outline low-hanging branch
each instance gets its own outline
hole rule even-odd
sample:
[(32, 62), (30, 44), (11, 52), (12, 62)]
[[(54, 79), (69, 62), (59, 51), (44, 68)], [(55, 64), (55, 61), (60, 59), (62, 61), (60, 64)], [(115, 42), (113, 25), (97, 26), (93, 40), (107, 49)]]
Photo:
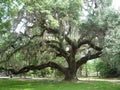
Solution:
[(15, 75), (22, 73), (25, 73), (30, 71), (31, 70), (39, 70), (49, 67), (56, 69), (57, 69), (62, 72), (65, 73), (65, 68), (64, 68), (56, 63), (54, 62), (50, 62), (36, 66), (32, 65), (26, 66), (22, 68), (19, 70), (12, 69), (8, 69), (1, 67), (0, 66), (0, 70), (8, 71)]

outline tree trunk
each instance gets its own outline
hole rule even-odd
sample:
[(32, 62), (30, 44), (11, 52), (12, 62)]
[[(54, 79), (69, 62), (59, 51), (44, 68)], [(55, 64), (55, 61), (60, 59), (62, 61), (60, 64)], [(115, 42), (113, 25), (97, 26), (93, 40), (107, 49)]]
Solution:
[(65, 80), (68, 81), (74, 81), (78, 80), (76, 75), (77, 73), (76, 65), (75, 58), (74, 56), (70, 56), (67, 61), (68, 61), (68, 68), (66, 70), (64, 76), (65, 74)]
[(74, 74), (72, 71), (68, 71), (65, 73), (65, 77), (64, 80), (67, 81), (77, 81), (78, 79), (75, 72)]

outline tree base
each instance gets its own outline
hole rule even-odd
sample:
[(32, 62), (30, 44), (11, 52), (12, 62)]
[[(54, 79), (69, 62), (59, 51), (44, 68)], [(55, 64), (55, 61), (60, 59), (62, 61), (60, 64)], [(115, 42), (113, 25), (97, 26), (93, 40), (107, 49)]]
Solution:
[(79, 80), (77, 77), (71, 77), (73, 78), (68, 77), (65, 77), (64, 80), (65, 81), (71, 82), (75, 82)]

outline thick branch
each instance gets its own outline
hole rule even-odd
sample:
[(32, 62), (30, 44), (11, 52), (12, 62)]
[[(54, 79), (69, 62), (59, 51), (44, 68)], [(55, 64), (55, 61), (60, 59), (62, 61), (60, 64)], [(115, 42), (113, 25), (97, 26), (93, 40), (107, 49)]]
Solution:
[(65, 36), (65, 39), (68, 44), (72, 46), (73, 46), (73, 42), (69, 37)]
[(76, 62), (77, 68), (78, 68), (83, 64), (87, 62), (89, 60), (90, 60), (94, 59), (99, 58), (102, 53), (101, 51), (99, 52), (98, 52), (94, 54), (90, 55), (86, 55), (86, 56), (81, 58), (81, 59)]
[(78, 41), (78, 47), (79, 49), (82, 45), (87, 44), (92, 48), (98, 51), (101, 51), (102, 49), (102, 48), (95, 45), (90, 41), (89, 40), (85, 40), (81, 42)]
[(61, 44), (61, 42), (54, 40), (46, 40), (45, 43), (50, 44), (56, 44), (60, 46)]
[(47, 30), (48, 33), (57, 34), (59, 34), (60, 33), (58, 29), (54, 29), (47, 27), (43, 25), (42, 24), (42, 28), (46, 30)]
[(55, 53), (59, 56), (62, 56), (66, 58), (67, 54), (67, 53), (64, 49), (61, 43), (61, 42), (53, 40), (49, 41), (46, 41), (47, 45), (51, 47), (51, 48), (56, 50), (57, 52)]
[(62, 56), (66, 58), (67, 54), (68, 54), (63, 48), (53, 44), (49, 44), (50, 47), (54, 49), (59, 53), (56, 53), (60, 56)]
[(65, 72), (65, 68), (63, 68), (63, 67), (59, 65), (54, 62), (47, 62), (49, 63), (39, 65), (37, 66), (32, 65), (24, 67), (17, 71), (14, 69), (6, 69), (1, 67), (0, 70), (10, 71), (11, 73), (17, 75), (17, 74), (29, 72), (31, 70), (39, 70), (49, 67), (56, 69), (62, 72), (63, 74)]

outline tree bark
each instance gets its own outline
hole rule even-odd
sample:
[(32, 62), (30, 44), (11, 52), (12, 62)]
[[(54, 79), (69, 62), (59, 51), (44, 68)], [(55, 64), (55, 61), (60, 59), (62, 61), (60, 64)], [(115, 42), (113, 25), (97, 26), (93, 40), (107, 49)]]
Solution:
[(66, 70), (64, 76), (65, 74), (65, 78), (63, 78), (67, 81), (74, 81), (78, 80), (76, 74), (77, 70), (76, 65), (75, 56), (76, 50), (74, 49), (73, 48), (70, 55), (67, 59), (68, 67)]
[(76, 75), (76, 71), (75, 73), (74, 71), (69, 69), (70, 68), (67, 68), (65, 73), (64, 76), (65, 76), (64, 80), (67, 81), (77, 81), (78, 79)]

